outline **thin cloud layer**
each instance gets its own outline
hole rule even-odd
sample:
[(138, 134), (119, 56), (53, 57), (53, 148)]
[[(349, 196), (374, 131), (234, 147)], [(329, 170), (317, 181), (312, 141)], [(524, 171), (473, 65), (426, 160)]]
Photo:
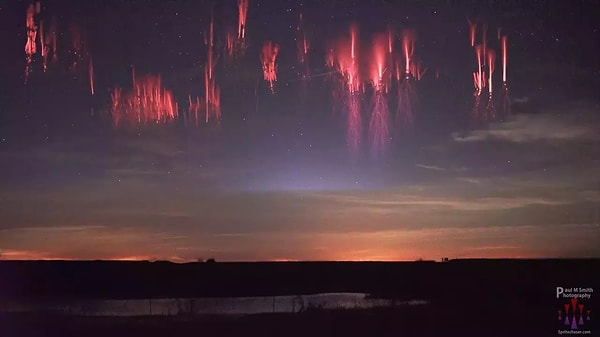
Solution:
[[(180, 135), (175, 130), (137, 135), (116, 134), (104, 143), (90, 138), (77, 145), (62, 141), (39, 145), (29, 151), (0, 150), (0, 171), (8, 178), (0, 184), (15, 188), (0, 188), (0, 212), (5, 220), (0, 223), (0, 253), (6, 258), (105, 258), (124, 259), (141, 258), (186, 261), (212, 257), (222, 260), (308, 259), (381, 260), (451, 257), (497, 257), (590, 256), (600, 253), (593, 243), (600, 239), (598, 204), (600, 192), (600, 154), (594, 131), (598, 126), (589, 112), (578, 116), (548, 114), (515, 116), (510, 122), (492, 124), (489, 129), (477, 130), (460, 137), (456, 135), (405, 149), (393, 162), (383, 164), (353, 165), (334, 156), (289, 155), (248, 147), (251, 151), (243, 156), (231, 156), (240, 144), (210, 143)], [(12, 179), (24, 171), (28, 171), (27, 180)]]
[(452, 133), (452, 139), (456, 142), (463, 142), (500, 141), (519, 143), (524, 143), (540, 141), (575, 141), (598, 140), (598, 126), (590, 123), (590, 119), (598, 117), (592, 115), (598, 111), (591, 111), (584, 117), (578, 116), (574, 117), (554, 113), (532, 114), (521, 114), (506, 122), (493, 124), (487, 129), (477, 130), (469, 132), (465, 135), (458, 133)]
[(441, 171), (446, 171), (446, 169), (445, 168), (433, 165), (417, 164), (415, 166), (420, 168), (428, 170)]

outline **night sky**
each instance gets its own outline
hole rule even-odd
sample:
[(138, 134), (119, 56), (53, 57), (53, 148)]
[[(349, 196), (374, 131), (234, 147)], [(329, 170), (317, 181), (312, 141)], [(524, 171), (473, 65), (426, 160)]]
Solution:
[[(236, 1), (56, 1), (43, 1), (34, 21), (48, 33), (49, 22), (56, 21), (57, 58), (44, 73), (39, 37), (25, 85), (27, 28), (26, 13), (30, 1), (0, 1), (0, 259), (151, 259), (181, 261), (214, 258), (220, 261), (291, 260), (402, 260), (479, 257), (600, 257), (600, 46), (599, 1), (419, 1), (397, 4), (393, 1), (249, 1), (244, 52), (230, 58), (225, 51), (226, 32), (237, 33), (238, 9)], [(391, 120), (385, 148), (373, 155), (368, 130), (374, 92), (368, 81), (373, 37), (392, 28), (394, 55), (402, 56), (401, 31), (408, 28), (415, 32), (414, 56), (426, 70), (421, 80), (414, 80), (414, 123), (401, 125)], [(162, 85), (174, 94), (180, 117), (162, 123), (115, 125), (110, 93), (116, 88), (132, 89), (132, 68), (139, 75), (161, 75)], [(350, 151), (346, 142), (348, 110), (344, 106), (342, 76), (326, 64), (328, 51), (349, 37), (352, 23), (357, 26), (362, 81), (366, 89), (359, 95), (364, 133), (358, 151)], [(488, 48), (496, 50), (493, 100), (497, 114), (488, 119), (474, 113), (473, 72), (478, 70), (476, 55), (470, 43), (468, 19), (479, 22), (477, 40), (486, 23)], [(214, 22), (214, 78), (220, 89), (221, 121), (189, 125), (183, 116), (188, 112), (188, 96), (204, 98), (208, 34), (212, 15)], [(278, 43), (277, 78), (272, 93), (264, 77), (259, 55), (266, 40)], [(502, 91), (501, 56), (497, 28), (507, 37), (507, 92)], [(303, 65), (296, 55), (300, 12), (309, 49)], [(392, 117), (397, 113), (396, 84), (384, 95)], [(80, 60), (73, 52), (73, 31), (79, 32), (86, 55)], [(89, 59), (93, 59), (94, 96), (89, 85)], [(488, 102), (487, 87), (481, 97)]]

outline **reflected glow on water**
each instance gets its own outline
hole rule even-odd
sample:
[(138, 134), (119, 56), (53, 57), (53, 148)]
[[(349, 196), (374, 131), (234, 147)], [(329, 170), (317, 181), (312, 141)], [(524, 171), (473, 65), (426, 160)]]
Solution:
[(361, 309), (405, 305), (425, 305), (426, 301), (417, 300), (396, 302), (386, 299), (380, 299), (368, 298), (368, 294), (360, 293), (324, 293), (311, 295), (285, 296), (221, 298), (149, 299), (76, 301), (65, 303), (22, 303), (0, 304), (0, 312), (45, 312), (91, 316), (141, 316), (152, 315), (163, 316), (197, 314), (220, 314), (229, 315), (269, 313), (288, 313), (299, 312), (313, 308), (324, 309)]

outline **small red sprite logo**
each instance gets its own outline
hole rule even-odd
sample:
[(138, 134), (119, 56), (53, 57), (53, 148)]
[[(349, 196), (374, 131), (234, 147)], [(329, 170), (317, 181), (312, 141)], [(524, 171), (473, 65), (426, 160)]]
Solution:
[(570, 301), (564, 304), (564, 308), (558, 309), (558, 320), (563, 322), (564, 326), (570, 326), (571, 330), (576, 330), (588, 324), (591, 319), (591, 310), (585, 307), (585, 305), (581, 303), (578, 304), (578, 298), (571, 298)]

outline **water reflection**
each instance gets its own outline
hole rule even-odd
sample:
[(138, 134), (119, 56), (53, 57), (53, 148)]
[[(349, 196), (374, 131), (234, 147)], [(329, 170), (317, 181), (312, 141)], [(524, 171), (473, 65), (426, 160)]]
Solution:
[(0, 312), (43, 312), (93, 316), (140, 316), (153, 315), (162, 316), (200, 314), (216, 314), (235, 315), (267, 313), (292, 313), (313, 309), (361, 309), (405, 305), (425, 305), (427, 301), (417, 300), (399, 302), (386, 299), (369, 298), (368, 294), (360, 293), (324, 293), (322, 294), (287, 296), (253, 297), (220, 298), (150, 299), (77, 301), (66, 303), (13, 303), (0, 306)]

